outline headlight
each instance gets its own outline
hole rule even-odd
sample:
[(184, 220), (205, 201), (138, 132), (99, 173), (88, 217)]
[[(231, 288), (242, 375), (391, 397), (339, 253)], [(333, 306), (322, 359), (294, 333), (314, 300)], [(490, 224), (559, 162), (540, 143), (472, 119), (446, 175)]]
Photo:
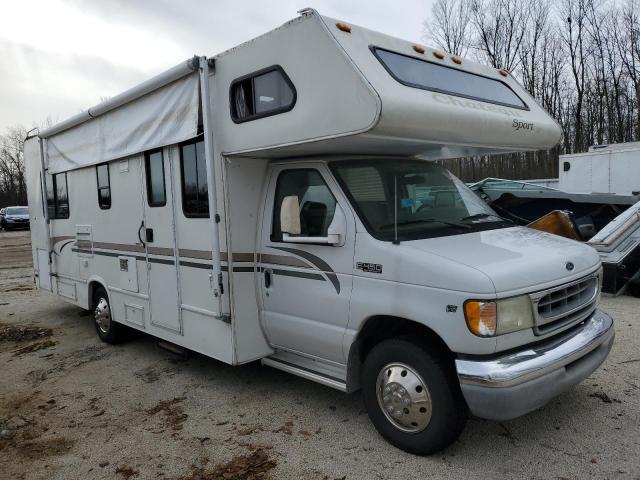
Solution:
[(533, 327), (533, 315), (531, 301), (528, 295), (520, 296), (497, 301), (497, 330), (496, 334), (500, 335)]
[(465, 303), (464, 308), (465, 316), (468, 327), (471, 332), (478, 336), (487, 337), (504, 334), (533, 327), (533, 313), (530, 299), (528, 295), (524, 295), (495, 301), (488, 301), (470, 300)]

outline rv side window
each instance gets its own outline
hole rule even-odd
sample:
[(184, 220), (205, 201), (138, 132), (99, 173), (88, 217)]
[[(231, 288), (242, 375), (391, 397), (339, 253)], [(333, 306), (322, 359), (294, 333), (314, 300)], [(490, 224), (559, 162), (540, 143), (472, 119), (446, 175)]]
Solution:
[(52, 175), (47, 182), (47, 201), (49, 218), (54, 219), (65, 219), (69, 218), (69, 203), (67, 187), (67, 175), (66, 172)]
[(107, 163), (96, 165), (97, 187), (99, 208), (104, 209), (109, 209), (111, 206), (111, 195), (110, 184), (109, 167)]
[(208, 193), (206, 169), (204, 150), (204, 141), (199, 140), (189, 142), (181, 145), (180, 149), (181, 161), (182, 203), (183, 211), (186, 217), (209, 217)]
[(280, 66), (273, 66), (232, 81), (230, 91), (231, 116), (235, 124), (289, 111), (295, 106), (296, 94), (294, 86)]
[(149, 207), (157, 207), (166, 205), (166, 194), (164, 170), (162, 149), (148, 152), (145, 155), (145, 166), (146, 176), (147, 196)]
[(404, 85), (415, 88), (423, 89), (495, 104), (521, 109), (529, 109), (526, 105), (514, 91), (506, 84), (501, 81), (455, 68), (435, 63), (372, 46), (372, 51), (392, 77)]
[(306, 237), (323, 237), (327, 236), (328, 229), (332, 221), (336, 207), (336, 200), (318, 171), (311, 169), (297, 169), (282, 171), (278, 177), (276, 189), (273, 215), (271, 241), (282, 241), (282, 235), (280, 225), (280, 210), (284, 198), (288, 196), (297, 196), (300, 208), (300, 216), (301, 232), (299, 236)]

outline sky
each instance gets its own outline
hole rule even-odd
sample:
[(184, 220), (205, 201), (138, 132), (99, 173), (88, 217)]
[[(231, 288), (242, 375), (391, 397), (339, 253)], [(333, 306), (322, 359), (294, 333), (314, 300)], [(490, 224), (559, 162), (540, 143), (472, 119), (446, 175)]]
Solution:
[(221, 0), (0, 0), (0, 133), (17, 124), (30, 128), (60, 121), (123, 91), (197, 54), (211, 56), (268, 31), (297, 16), (297, 11), (305, 7), (313, 7), (322, 14), (416, 42), (424, 41), (423, 23), (430, 13), (433, 0), (249, 0), (245, 1)]

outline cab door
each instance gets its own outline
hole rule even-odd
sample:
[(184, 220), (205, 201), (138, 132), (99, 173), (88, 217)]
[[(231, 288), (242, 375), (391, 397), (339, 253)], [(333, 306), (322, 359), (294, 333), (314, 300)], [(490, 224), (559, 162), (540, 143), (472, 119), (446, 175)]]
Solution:
[[(308, 163), (300, 166), (274, 165), (271, 170), (262, 224), (260, 266), (259, 272), (262, 295), (262, 319), (269, 342), (274, 348), (301, 353), (340, 363), (346, 363), (342, 342), (349, 316), (349, 304), (352, 287), (352, 268), (355, 244), (355, 222), (346, 200), (324, 164)], [(283, 235), (280, 226), (280, 208), (285, 197), (297, 196), (301, 230), (299, 235), (291, 236)], [(321, 243), (336, 216), (343, 214), (346, 225), (341, 245)], [(296, 242), (296, 237), (304, 237), (305, 243)], [(310, 239), (319, 238), (319, 243), (309, 243)]]

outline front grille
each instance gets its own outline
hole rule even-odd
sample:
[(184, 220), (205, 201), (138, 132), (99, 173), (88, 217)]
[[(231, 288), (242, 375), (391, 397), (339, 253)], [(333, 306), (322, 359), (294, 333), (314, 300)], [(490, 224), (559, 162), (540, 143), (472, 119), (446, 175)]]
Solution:
[(598, 290), (598, 281), (596, 276), (590, 276), (562, 286), (536, 293), (531, 296), (536, 314), (534, 332), (539, 335), (545, 334), (570, 324), (584, 320), (592, 313), (596, 306)]

